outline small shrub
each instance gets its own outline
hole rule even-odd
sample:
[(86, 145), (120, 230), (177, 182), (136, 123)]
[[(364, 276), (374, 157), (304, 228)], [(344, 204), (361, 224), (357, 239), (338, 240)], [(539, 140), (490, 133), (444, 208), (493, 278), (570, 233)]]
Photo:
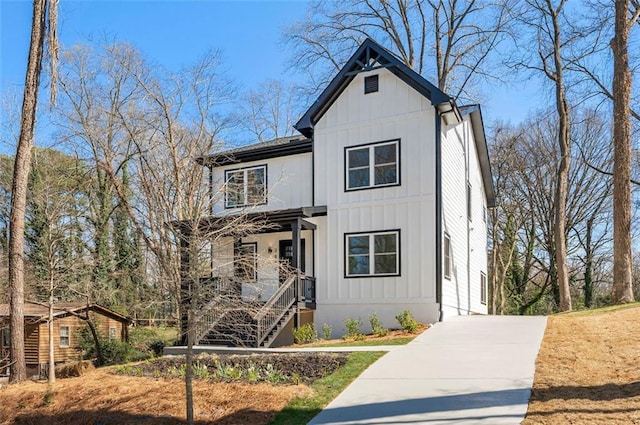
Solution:
[(317, 333), (315, 327), (313, 323), (308, 323), (298, 328), (294, 329), (293, 333), (295, 344), (303, 344), (313, 342), (317, 340)]
[(151, 350), (152, 351), (154, 356), (157, 357), (161, 356), (166, 345), (165, 341), (161, 339), (157, 339), (157, 340), (152, 341), (148, 344), (149, 350)]
[(332, 327), (329, 325), (325, 323), (322, 328), (323, 334), (324, 339), (329, 340), (332, 338)]
[(346, 318), (344, 321), (346, 330), (346, 335), (345, 333), (344, 339), (352, 338), (358, 340), (365, 338), (361, 331), (362, 323), (361, 319)]
[(376, 313), (372, 313), (369, 317), (370, 324), (374, 335), (378, 337), (382, 337), (387, 335), (388, 333), (388, 329), (384, 328), (379, 318), (378, 318)]
[(396, 319), (400, 325), (402, 329), (410, 333), (414, 333), (418, 330), (419, 324), (412, 315), (409, 310), (405, 310), (396, 316)]

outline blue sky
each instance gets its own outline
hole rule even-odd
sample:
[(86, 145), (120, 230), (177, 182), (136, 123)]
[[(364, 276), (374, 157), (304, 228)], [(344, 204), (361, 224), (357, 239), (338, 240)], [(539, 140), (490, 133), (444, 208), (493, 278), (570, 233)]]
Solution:
[[(211, 0), (189, 1), (94, 1), (60, 0), (59, 13), (59, 36), (62, 44), (66, 46), (92, 39), (115, 39), (132, 43), (150, 59), (174, 70), (191, 63), (210, 49), (220, 49), (228, 69), (228, 75), (246, 88), (253, 88), (266, 79), (275, 78), (293, 79), (293, 73), (287, 71), (288, 55), (281, 43), (281, 28), (305, 16), (305, 2), (301, 0), (223, 1)], [(28, 0), (0, 0), (0, 91), (22, 92), (30, 34), (32, 3)], [(492, 94), (482, 104), (486, 126), (498, 119), (517, 123), (524, 118), (528, 110), (539, 103), (537, 87), (493, 88), (485, 92)]]

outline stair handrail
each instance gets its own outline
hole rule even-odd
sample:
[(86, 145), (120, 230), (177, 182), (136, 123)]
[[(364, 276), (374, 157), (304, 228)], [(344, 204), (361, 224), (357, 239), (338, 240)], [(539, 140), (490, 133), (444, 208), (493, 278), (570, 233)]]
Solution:
[(198, 344), (203, 337), (217, 324), (224, 315), (225, 312), (217, 308), (225, 301), (227, 300), (227, 296), (223, 294), (223, 290), (228, 290), (232, 287), (233, 283), (230, 279), (222, 279), (216, 290), (222, 296), (216, 296), (204, 306), (200, 310), (201, 313), (196, 315), (194, 322), (195, 322), (195, 343)]
[(296, 288), (298, 280), (298, 275), (293, 275), (284, 282), (276, 292), (254, 316), (257, 326), (256, 344), (259, 347), (278, 323), (296, 302)]

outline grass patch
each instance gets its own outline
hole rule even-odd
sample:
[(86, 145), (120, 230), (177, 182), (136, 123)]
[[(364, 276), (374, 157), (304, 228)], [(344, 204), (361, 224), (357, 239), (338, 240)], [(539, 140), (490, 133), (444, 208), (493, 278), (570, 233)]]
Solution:
[(383, 340), (385, 339), (375, 340), (376, 339), (365, 340), (347, 341), (335, 343), (319, 343), (312, 345), (315, 347), (344, 347), (367, 346), (386, 346), (405, 345), (412, 341), (416, 336), (412, 336), (410, 337), (403, 337), (391, 339)]
[(316, 381), (310, 386), (314, 391), (314, 396), (294, 398), (282, 411), (277, 414), (271, 425), (294, 425), (307, 423), (314, 417), (345, 388), (370, 365), (385, 354), (385, 352), (359, 352), (350, 354), (346, 365), (330, 375)]
[(580, 310), (569, 312), (557, 313), (556, 316), (563, 316), (580, 317), (596, 315), (607, 313), (634, 308), (640, 307), (640, 302), (634, 302), (636, 303), (631, 303), (616, 305), (601, 307), (602, 308)]

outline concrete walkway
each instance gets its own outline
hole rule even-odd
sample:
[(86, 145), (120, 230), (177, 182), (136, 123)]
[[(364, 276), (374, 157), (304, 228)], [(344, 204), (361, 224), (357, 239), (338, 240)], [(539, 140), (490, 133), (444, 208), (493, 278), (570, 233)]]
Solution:
[(447, 319), (426, 331), (409, 344), (391, 351), (371, 366), (308, 424), (485, 424), (490, 425), (519, 424), (525, 416), (532, 386), (536, 359), (546, 324), (546, 317), (464, 316)]

